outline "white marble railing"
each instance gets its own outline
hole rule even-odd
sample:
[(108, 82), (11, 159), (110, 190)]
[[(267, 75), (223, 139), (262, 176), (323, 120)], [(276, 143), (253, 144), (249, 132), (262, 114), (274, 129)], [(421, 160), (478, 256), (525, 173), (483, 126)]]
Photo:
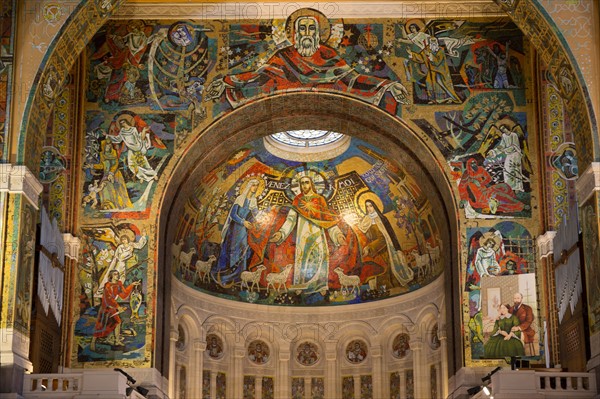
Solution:
[(535, 398), (538, 399), (550, 398), (573, 399), (592, 399), (598, 396), (595, 375), (591, 373), (566, 372), (545, 370), (543, 371), (536, 371), (533, 369), (523, 369), (521, 370), (502, 370), (491, 376), (491, 389), (495, 399)]
[[(126, 376), (111, 369), (103, 369), (93, 370), (89, 370), (84, 370), (78, 373), (46, 374), (31, 374), (25, 375), (22, 396), (26, 399), (48, 398), (49, 399), (69, 399), (83, 396), (87, 397), (124, 398), (144, 398), (128, 387)], [(130, 392), (130, 396), (126, 395)]]
[(560, 372), (536, 372), (536, 387), (539, 392), (544, 392), (546, 397), (574, 398), (579, 397), (589, 397), (593, 398), (597, 393), (596, 383), (594, 374), (590, 373)]
[(82, 381), (83, 375), (80, 373), (74, 373), (70, 374), (31, 374), (25, 375), (23, 390), (23, 395), (26, 397), (31, 394), (35, 393), (37, 396), (41, 394), (48, 397), (66, 397), (69, 395), (77, 394), (82, 392)]

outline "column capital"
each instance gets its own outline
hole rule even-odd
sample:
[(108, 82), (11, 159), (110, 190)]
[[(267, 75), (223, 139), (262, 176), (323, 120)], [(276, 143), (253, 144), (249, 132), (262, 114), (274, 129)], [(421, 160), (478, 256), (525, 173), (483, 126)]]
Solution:
[(411, 339), (410, 344), (410, 349), (416, 352), (416, 351), (420, 351), (423, 349), (424, 343), (423, 345), (423, 340), (420, 338), (413, 339)]
[(383, 354), (381, 345), (373, 345), (375, 346), (371, 346), (370, 350), (371, 354), (371, 356), (376, 357), (381, 357)]
[(196, 351), (198, 351), (202, 352), (206, 350), (206, 345), (207, 347), (206, 341), (205, 341), (201, 339), (195, 339), (193, 342), (193, 349)]
[(62, 233), (63, 238), (65, 251), (65, 256), (66, 256), (73, 260), (78, 261), (79, 252), (80, 248), (81, 242), (80, 238), (74, 236), (70, 233)]
[(39, 196), (43, 189), (42, 185), (33, 173), (24, 165), (0, 164), (0, 192), (7, 192), (17, 194), (21, 194), (39, 211)]
[(234, 348), (233, 353), (235, 358), (243, 358), (246, 356), (246, 352), (245, 348)]
[(281, 350), (280, 348), (279, 355), (279, 360), (282, 361), (289, 361), (291, 358), (291, 352), (288, 350)]
[(537, 240), (538, 253), (540, 258), (544, 258), (554, 253), (553, 242), (554, 238), (558, 232), (555, 231), (546, 231), (545, 233), (537, 237), (536, 242)]
[(171, 329), (170, 332), (170, 336), (169, 334), (170, 341), (175, 342), (179, 339), (179, 333), (177, 329)]
[(600, 162), (592, 162), (588, 168), (580, 175), (576, 183), (576, 191), (579, 204), (583, 204), (591, 197), (594, 192), (600, 191)]

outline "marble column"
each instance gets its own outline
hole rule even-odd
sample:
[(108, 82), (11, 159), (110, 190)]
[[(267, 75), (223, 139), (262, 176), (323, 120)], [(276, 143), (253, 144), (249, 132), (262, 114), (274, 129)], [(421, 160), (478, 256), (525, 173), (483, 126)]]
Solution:
[(400, 381), (399, 380), (400, 386), (400, 398), (405, 398), (406, 396), (406, 369), (402, 369), (399, 373)]
[(339, 378), (336, 347), (335, 343), (326, 343), (325, 360), (326, 364), (325, 377), (325, 399), (337, 399), (342, 396), (339, 391), (340, 383)]
[(202, 394), (203, 370), (203, 358), (206, 347), (206, 342), (200, 339), (195, 339), (193, 345), (192, 366), (190, 370), (190, 376), (188, 379), (189, 382), (188, 385), (191, 397), (194, 398), (201, 398)]
[(255, 379), (255, 398), (257, 399), (261, 399), (262, 397), (262, 376), (256, 376)]
[(445, 328), (438, 329), (438, 337), (440, 341), (441, 361), (441, 369), (439, 373), (439, 379), (440, 383), (438, 387), (438, 391), (441, 395), (442, 398), (446, 398), (448, 395), (448, 383), (449, 379), (448, 370), (448, 351), (447, 334)]
[(290, 370), (290, 361), (291, 355), (289, 350), (284, 349), (280, 349), (279, 354), (279, 359), (276, 372), (275, 388), (276, 392), (275, 397), (277, 399), (287, 399), (291, 397), (291, 381), (289, 372)]
[(306, 376), (305, 375), (304, 380), (305, 398), (311, 398), (311, 378), (310, 376)]
[(34, 248), (29, 248), (30, 244), (35, 246), (35, 236), (39, 197), (43, 187), (32, 172), (26, 166), (6, 164), (0, 164), (0, 219), (0, 234), (5, 245), (0, 250), (0, 265), (3, 265), (3, 277), (1, 281), (2, 301), (0, 312), (1, 327), (0, 332), (2, 339), (0, 343), (0, 380), (3, 386), (2, 391), (8, 395), (12, 393), (16, 396), (22, 392), (24, 372), (32, 372), (33, 367), (29, 359), (31, 310), (31, 298), (35, 297), (33, 290), (33, 256)]
[(232, 389), (227, 393), (227, 397), (238, 398), (243, 398), (244, 371), (243, 364), (244, 359), (246, 355), (246, 351), (244, 347), (236, 347), (234, 350), (234, 355), (232, 371), (227, 377), (228, 381), (232, 382), (227, 384)]
[[(545, 233), (537, 237), (538, 261), (539, 259), (538, 269), (543, 277), (541, 280), (542, 287), (547, 296), (547, 301), (546, 309), (542, 309), (542, 314), (546, 322), (546, 328), (548, 333), (546, 345), (546, 362), (548, 366), (560, 363), (559, 352), (559, 327), (557, 310), (557, 299), (555, 285), (554, 256), (554, 239), (557, 235), (557, 231), (546, 231)], [(540, 334), (546, 333), (542, 328)]]
[(175, 386), (175, 392), (173, 397), (177, 399), (183, 399), (180, 396), (181, 389), (180, 386), (182, 382), (181, 379), (181, 374), (182, 366), (181, 364), (177, 364), (175, 373), (176, 373), (174, 388)]
[(63, 321), (63, 327), (61, 330), (61, 357), (60, 366), (69, 368), (70, 364), (68, 349), (68, 343), (70, 340), (71, 327), (70, 329), (68, 322), (74, 323), (76, 321), (72, 320), (73, 308), (77, 303), (74, 297), (78, 291), (73, 286), (77, 280), (75, 277), (78, 271), (78, 266), (79, 254), (81, 243), (80, 239), (69, 233), (63, 233), (62, 235), (64, 246), (64, 252), (65, 256), (64, 263), (64, 268), (63, 307), (62, 319)]
[(168, 394), (170, 398), (175, 398), (176, 367), (176, 342), (178, 341), (179, 335), (178, 331), (175, 327), (170, 330), (169, 351), (169, 365), (168, 388)]
[(211, 372), (210, 387), (210, 398), (212, 399), (216, 399), (217, 389), (217, 376), (218, 372), (216, 370), (212, 370)]
[(384, 385), (386, 379), (383, 373), (383, 360), (382, 349), (380, 345), (376, 345), (371, 347), (372, 374), (373, 396), (375, 398), (383, 398), (383, 392), (385, 392)]
[(355, 375), (353, 376), (354, 384), (354, 398), (359, 399), (357, 398), (361, 398), (361, 380), (360, 375)]
[(413, 363), (414, 389), (416, 398), (424, 398), (428, 396), (426, 389), (428, 384), (429, 375), (424, 373), (423, 368), (424, 362), (422, 356), (424, 345), (421, 338), (417, 338), (415, 339), (411, 339), (411, 349), (413, 353)]

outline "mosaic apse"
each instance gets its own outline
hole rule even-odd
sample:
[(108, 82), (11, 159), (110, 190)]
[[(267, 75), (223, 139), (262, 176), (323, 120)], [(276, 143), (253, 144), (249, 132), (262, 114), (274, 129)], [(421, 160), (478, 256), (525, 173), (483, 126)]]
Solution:
[(273, 305), (319, 305), (357, 303), (396, 296), (422, 287), (437, 277), (443, 270), (442, 249), (438, 228), (434, 221), (430, 204), (414, 178), (403, 167), (386, 158), (379, 149), (353, 138), (349, 147), (343, 154), (333, 159), (304, 163), (282, 159), (266, 151), (262, 139), (252, 142), (235, 153), (198, 183), (194, 197), (189, 199), (180, 226), (188, 225), (172, 245), (172, 273), (182, 282), (201, 291), (234, 300)]

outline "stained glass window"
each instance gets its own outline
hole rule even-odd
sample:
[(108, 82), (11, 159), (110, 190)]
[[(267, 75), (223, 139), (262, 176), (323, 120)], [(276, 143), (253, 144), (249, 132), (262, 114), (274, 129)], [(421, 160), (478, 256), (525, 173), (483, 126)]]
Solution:
[(343, 134), (335, 132), (322, 130), (292, 130), (277, 133), (272, 135), (271, 137), (278, 142), (288, 145), (298, 147), (312, 147), (326, 145), (337, 141), (343, 138)]

